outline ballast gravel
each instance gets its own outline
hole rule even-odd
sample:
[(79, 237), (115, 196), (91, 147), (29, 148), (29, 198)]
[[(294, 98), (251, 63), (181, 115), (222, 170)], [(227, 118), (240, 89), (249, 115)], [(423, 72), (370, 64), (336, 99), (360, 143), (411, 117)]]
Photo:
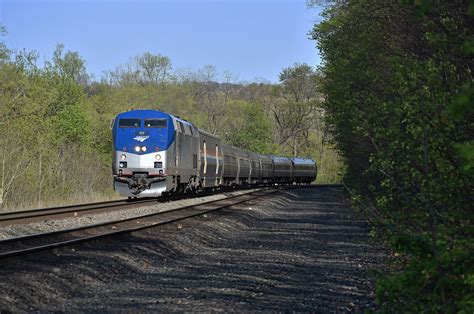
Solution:
[(376, 309), (374, 293), (374, 271), (383, 268), (387, 255), (386, 251), (371, 240), (367, 223), (348, 206), (339, 187), (312, 187), (284, 191), (255, 201), (165, 226), (145, 230), (113, 239), (108, 239), (20, 258), (0, 261), (0, 311), (79, 312), (117, 311), (132, 312), (156, 311), (163, 312), (230, 312), (270, 311), (323, 312), (359, 312)]
[(8, 226), (0, 227), (0, 240), (16, 237), (60, 230), (68, 229), (110, 221), (120, 220), (175, 209), (181, 207), (198, 204), (205, 202), (213, 201), (223, 199), (230, 197), (256, 191), (259, 189), (249, 189), (216, 194), (203, 197), (196, 197), (184, 199), (161, 203), (156, 203), (152, 205), (146, 205), (135, 208), (117, 209), (107, 212), (93, 214), (89, 214), (81, 216), (57, 219), (46, 219), (42, 221), (22, 224), (15, 224)]

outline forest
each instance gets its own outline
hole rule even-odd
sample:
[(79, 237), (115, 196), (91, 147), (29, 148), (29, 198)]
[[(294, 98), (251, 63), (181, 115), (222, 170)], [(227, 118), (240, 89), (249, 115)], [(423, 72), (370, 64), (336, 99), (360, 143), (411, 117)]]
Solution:
[[(374, 236), (387, 242), (394, 258), (391, 271), (381, 273), (377, 286), (377, 299), (382, 312), (418, 312), (474, 313), (474, 279), (473, 172), (474, 168), (473, 111), (474, 90), (472, 71), (474, 64), (474, 1), (444, 1), (426, 0), (378, 1), (362, 0), (358, 1), (334, 1), (325, 8), (323, 21), (315, 26), (311, 34), (319, 49), (323, 60), (320, 70), (324, 100), (325, 119), (345, 166), (343, 181), (350, 192), (353, 202), (372, 222)], [(309, 1), (310, 5), (320, 5), (320, 1)]]
[(86, 62), (77, 51), (67, 50), (62, 44), (58, 44), (52, 56), (43, 64), (39, 64), (39, 54), (35, 51), (14, 51), (5, 44), (6, 26), (1, 26), (0, 34), (0, 210), (8, 210), (104, 200), (117, 197), (112, 189), (112, 176), (111, 171), (112, 147), (110, 121), (118, 113), (133, 109), (156, 109), (171, 113), (194, 123), (202, 129), (217, 135), (226, 143), (264, 154), (276, 154), (313, 157), (319, 164), (318, 182), (334, 183), (340, 181), (341, 163), (333, 145), (329, 140), (330, 135), (324, 123), (323, 97), (319, 90), (321, 79), (316, 70), (307, 64), (295, 64), (281, 70), (278, 84), (263, 82), (238, 82), (235, 74), (225, 71), (220, 73), (211, 64), (195, 71), (174, 70), (171, 57), (149, 52), (130, 57), (130, 62), (104, 72), (100, 78), (95, 78), (87, 72)]

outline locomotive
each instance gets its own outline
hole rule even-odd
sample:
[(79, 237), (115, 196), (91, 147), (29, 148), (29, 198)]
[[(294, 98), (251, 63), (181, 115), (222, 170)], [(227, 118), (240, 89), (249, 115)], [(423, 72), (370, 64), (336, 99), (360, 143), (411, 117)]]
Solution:
[(194, 124), (167, 113), (154, 110), (132, 110), (118, 114), (112, 121), (113, 149), (112, 167), (114, 184), (114, 190), (124, 197), (158, 197), (164, 194), (192, 192), (229, 186), (242, 186), (262, 184), (309, 184), (316, 179), (317, 171), (316, 163), (311, 159), (295, 157), (269, 156), (247, 151), (222, 143), (218, 137), (198, 128)]

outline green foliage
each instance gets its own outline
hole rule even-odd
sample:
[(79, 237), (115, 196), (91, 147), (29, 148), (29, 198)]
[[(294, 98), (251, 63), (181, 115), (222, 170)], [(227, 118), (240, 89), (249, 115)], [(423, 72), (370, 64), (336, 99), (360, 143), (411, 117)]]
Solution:
[(84, 145), (88, 144), (89, 134), (89, 130), (90, 130), (85, 112), (78, 106), (72, 106), (58, 112), (58, 114), (54, 117), (53, 122), (53, 127), (57, 135), (55, 140), (61, 143), (75, 143), (80, 145)]
[(171, 76), (172, 63), (170, 58), (159, 54), (153, 54), (149, 52), (146, 52), (141, 55), (136, 56), (130, 63), (117, 66), (113, 71), (106, 71), (103, 80), (104, 83), (115, 84), (123, 86), (126, 85), (133, 85), (138, 84), (142, 85), (151, 84), (163, 84), (170, 81), (172, 74)]
[[(10, 51), (11, 50), (7, 49), (6, 44), (2, 41), (0, 41), (0, 63), (9, 59), (10, 53)], [(6, 30), (4, 26), (0, 24), (0, 38), (4, 36), (6, 34)]]
[(266, 116), (262, 107), (262, 106), (239, 101), (230, 106), (230, 108), (233, 112), (229, 114), (229, 123), (233, 126), (234, 130), (228, 130), (231, 132), (224, 134), (224, 137), (229, 144), (248, 150), (261, 153), (272, 153), (275, 149), (275, 148), (271, 141), (271, 122)]
[(313, 34), (324, 60), (322, 90), (326, 97), (323, 105), (326, 115), (326, 122), (331, 125), (335, 143), (346, 164), (344, 180), (354, 194), (354, 198), (372, 205), (367, 210), (368, 214), (391, 241), (392, 247), (411, 259), (399, 274), (379, 280), (378, 298), (383, 310), (414, 311), (472, 311), (472, 287), (465, 282), (463, 275), (473, 276), (472, 260), (466, 256), (472, 248), (468, 243), (473, 240), (472, 222), (474, 218), (471, 204), (473, 151), (472, 78), (472, 62), (470, 44), (472, 26), (467, 15), (468, 1), (460, 1), (458, 5), (429, 1), (403, 1), (365, 1), (339, 1), (325, 10), (325, 20), (314, 28)]
[[(318, 137), (318, 143), (310, 143), (310, 134), (319, 133), (326, 133), (326, 128), (322, 116), (323, 112), (320, 105), (322, 97), (318, 89), (320, 82), (320, 76), (313, 68), (306, 64), (299, 64), (297, 63), (292, 66), (282, 69), (279, 77), (281, 84), (272, 87), (272, 98), (268, 107), (275, 129), (273, 140), (278, 144), (279, 148), (278, 153), (283, 155), (302, 156), (311, 154), (310, 149), (314, 144), (324, 144), (324, 137)], [(322, 145), (318, 149), (320, 154), (323, 149)]]
[(71, 80), (83, 86), (87, 84), (89, 77), (86, 72), (85, 61), (81, 57), (77, 51), (68, 51), (63, 54), (64, 46), (63, 44), (58, 44), (54, 52), (53, 58), (52, 62), (47, 62), (46, 64), (47, 70), (57, 75), (62, 78), (67, 80)]
[(467, 174), (472, 174), (472, 171), (474, 167), (474, 141), (470, 141), (465, 143), (459, 143), (455, 144), (456, 153), (457, 153), (461, 160), (462, 164), (463, 164), (462, 169)]
[(474, 309), (474, 273), (471, 268), (474, 263), (474, 256), (471, 252), (474, 248), (471, 242), (464, 241), (456, 245), (443, 245), (433, 248), (429, 239), (423, 239), (406, 236), (404, 238), (400, 237), (392, 243), (394, 248), (410, 252), (411, 257), (402, 270), (380, 280), (377, 289), (378, 300), (383, 309), (387, 310), (396, 305), (398, 309), (403, 309), (410, 312), (451, 312), (472, 313)]
[[(61, 195), (65, 197), (95, 193), (108, 190), (106, 186), (96, 190), (89, 190), (104, 183), (103, 179), (109, 176), (109, 168), (97, 163), (97, 153), (91, 146), (91, 122), (93, 116), (86, 106), (86, 95), (83, 88), (74, 78), (52, 69), (48, 66), (42, 69), (36, 67), (37, 53), (24, 51), (15, 55), (14, 62), (8, 62), (0, 65), (0, 132), (2, 136), (0, 143), (0, 190), (2, 201), (0, 207), (29, 206), (39, 206)], [(90, 174), (91, 165), (95, 165), (96, 171)], [(87, 173), (92, 175), (85, 177)]]
[(137, 57), (136, 61), (141, 70), (143, 79), (145, 82), (157, 84), (159, 83), (163, 83), (167, 80), (170, 73), (171, 67), (171, 59), (165, 56), (161, 56), (160, 54), (154, 55), (146, 51), (143, 55)]

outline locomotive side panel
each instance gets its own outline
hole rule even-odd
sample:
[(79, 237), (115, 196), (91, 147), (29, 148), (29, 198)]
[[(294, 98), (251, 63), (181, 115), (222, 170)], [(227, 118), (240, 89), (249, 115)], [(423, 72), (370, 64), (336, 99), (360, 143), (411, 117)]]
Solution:
[(174, 167), (174, 173), (176, 185), (183, 184), (188, 188), (197, 186), (197, 178), (199, 175), (198, 163), (199, 147), (199, 134), (193, 126), (193, 125), (188, 122), (175, 118), (174, 119), (175, 137), (174, 158), (170, 158), (170, 162)]

